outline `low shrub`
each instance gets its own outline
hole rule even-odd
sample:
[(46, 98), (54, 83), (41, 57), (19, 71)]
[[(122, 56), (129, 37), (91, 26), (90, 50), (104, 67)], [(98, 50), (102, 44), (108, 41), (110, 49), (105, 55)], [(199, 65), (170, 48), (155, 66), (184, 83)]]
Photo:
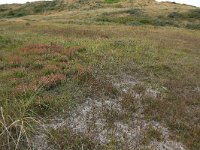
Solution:
[(169, 14), (168, 17), (171, 18), (179, 18), (183, 16), (179, 13), (177, 12), (173, 12)]
[(2, 8), (4, 7), (1, 8), (0, 6), (0, 12), (4, 12), (7, 11), (7, 8)]
[(97, 17), (96, 21), (101, 22), (112, 22), (111, 19), (105, 16), (103, 16), (98, 18)]
[(138, 21), (130, 21), (132, 22), (128, 22), (127, 25), (134, 26), (139, 26), (143, 25), (143, 23)]
[(200, 9), (197, 9), (190, 11), (190, 13), (188, 13), (188, 16), (189, 18), (200, 19)]
[(26, 12), (20, 11), (12, 11), (12, 10), (8, 12), (7, 16), (10, 17), (20, 17), (28, 15)]
[(188, 24), (187, 23), (186, 28), (191, 29), (196, 29), (200, 30), (200, 24)]
[(139, 23), (146, 24), (152, 24), (152, 21), (148, 19), (143, 19), (139, 21), (141, 22)]
[(127, 11), (125, 12), (127, 13), (138, 16), (142, 14), (142, 11), (139, 9), (130, 9)]
[(152, 23), (152, 25), (159, 26), (177, 26), (175, 22), (171, 20), (157, 19), (158, 20), (154, 20)]

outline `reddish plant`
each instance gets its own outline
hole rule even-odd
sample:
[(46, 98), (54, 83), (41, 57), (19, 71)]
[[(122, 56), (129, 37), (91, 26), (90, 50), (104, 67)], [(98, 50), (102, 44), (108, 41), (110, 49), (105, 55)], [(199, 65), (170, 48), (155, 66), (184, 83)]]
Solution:
[(18, 85), (15, 87), (15, 92), (19, 94), (24, 93), (32, 92), (36, 91), (38, 87), (36, 86), (38, 85), (32, 84), (28, 84), (22, 83)]
[(54, 71), (54, 72), (59, 70), (61, 69), (57, 66), (52, 64), (49, 64), (45, 65), (45, 67), (46, 70)]
[(48, 45), (46, 44), (31, 44), (33, 45), (29, 45), (21, 49), (23, 52), (34, 53), (38, 54), (42, 54), (52, 52), (59, 52), (64, 49), (63, 48), (63, 47), (59, 45), (53, 44)]
[(59, 84), (63, 81), (66, 80), (66, 76), (63, 74), (52, 74), (50, 75), (49, 75), (41, 77), (40, 82), (39, 83), (43, 85), (47, 88), (52, 88)]
[(13, 56), (9, 56), (8, 59), (8, 63), (14, 65), (18, 65), (22, 64), (22, 60), (23, 60), (21, 56), (17, 55), (11, 55)]
[(82, 66), (84, 65), (79, 64), (76, 66), (77, 70), (78, 76), (89, 74), (91, 72), (91, 68), (87, 67)]

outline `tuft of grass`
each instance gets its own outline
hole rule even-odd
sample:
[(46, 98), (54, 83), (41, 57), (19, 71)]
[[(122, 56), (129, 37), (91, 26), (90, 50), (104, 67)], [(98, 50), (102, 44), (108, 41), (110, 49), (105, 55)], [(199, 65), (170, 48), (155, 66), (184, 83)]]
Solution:
[(111, 4), (120, 2), (120, 0), (105, 0), (105, 3)]
[(40, 126), (42, 123), (42, 119), (31, 115), (28, 111), (29, 103), (34, 97), (34, 96), (29, 99), (30, 101), (26, 103), (22, 102), (24, 101), (13, 100), (11, 104), (7, 99), (5, 104), (4, 101), (1, 100), (2, 107), (0, 109), (0, 140), (1, 148), (4, 149), (19, 149), (23, 147), (30, 148), (31, 148), (31, 139), (32, 133), (36, 131), (35, 130), (36, 126)]

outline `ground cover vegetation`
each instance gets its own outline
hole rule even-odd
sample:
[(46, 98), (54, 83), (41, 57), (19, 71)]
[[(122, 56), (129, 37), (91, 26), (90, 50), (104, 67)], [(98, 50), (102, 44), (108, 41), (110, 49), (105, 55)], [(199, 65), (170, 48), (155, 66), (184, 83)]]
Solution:
[(194, 7), (170, 3), (157, 3), (153, 1), (115, 1), (108, 0), (104, 1), (72, 1), (68, 2), (64, 1), (29, 3), (22, 5), (0, 5), (0, 131), (0, 149), (106, 149), (159, 149), (160, 147), (176, 149), (187, 149), (196, 150), (200, 148), (200, 71), (199, 67), (200, 61), (200, 27), (200, 10)]

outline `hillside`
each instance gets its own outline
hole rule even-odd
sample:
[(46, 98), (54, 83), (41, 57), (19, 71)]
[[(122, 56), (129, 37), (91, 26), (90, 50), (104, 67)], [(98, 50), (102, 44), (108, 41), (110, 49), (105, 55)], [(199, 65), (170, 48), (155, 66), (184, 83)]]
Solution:
[(151, 0), (56, 0), (51, 2), (39, 2), (20, 4), (0, 5), (0, 141), (0, 150), (14, 149), (25, 150), (29, 149), (44, 150), (75, 150), (79, 149), (96, 150), (194, 150), (200, 149), (200, 71), (199, 67), (200, 61), (200, 8), (173, 3), (159, 3)]
[[(47, 1), (41, 2), (27, 3), (23, 5), (0, 5), (0, 18), (17, 18), (29, 15), (48, 15), (63, 11), (67, 12), (71, 11), (90, 10), (97, 10), (103, 8), (116, 8), (115, 13), (111, 12), (112, 13), (101, 13), (101, 16), (97, 17), (94, 21), (103, 22), (111, 22), (121, 24), (131, 25), (135, 26), (140, 25), (166, 26), (182, 27), (192, 29), (200, 29), (200, 9), (190, 6), (171, 3), (158, 3), (153, 0), (148, 0), (144, 1), (136, 0), (132, 2), (126, 1), (122, 1), (122, 2), (114, 0), (110, 0), (100, 1), (101, 0), (92, 1), (86, 0), (82, 1), (74, 0), (70, 1), (61, 0), (57, 0), (53, 1)], [(136, 9), (132, 9), (133, 6)]]

